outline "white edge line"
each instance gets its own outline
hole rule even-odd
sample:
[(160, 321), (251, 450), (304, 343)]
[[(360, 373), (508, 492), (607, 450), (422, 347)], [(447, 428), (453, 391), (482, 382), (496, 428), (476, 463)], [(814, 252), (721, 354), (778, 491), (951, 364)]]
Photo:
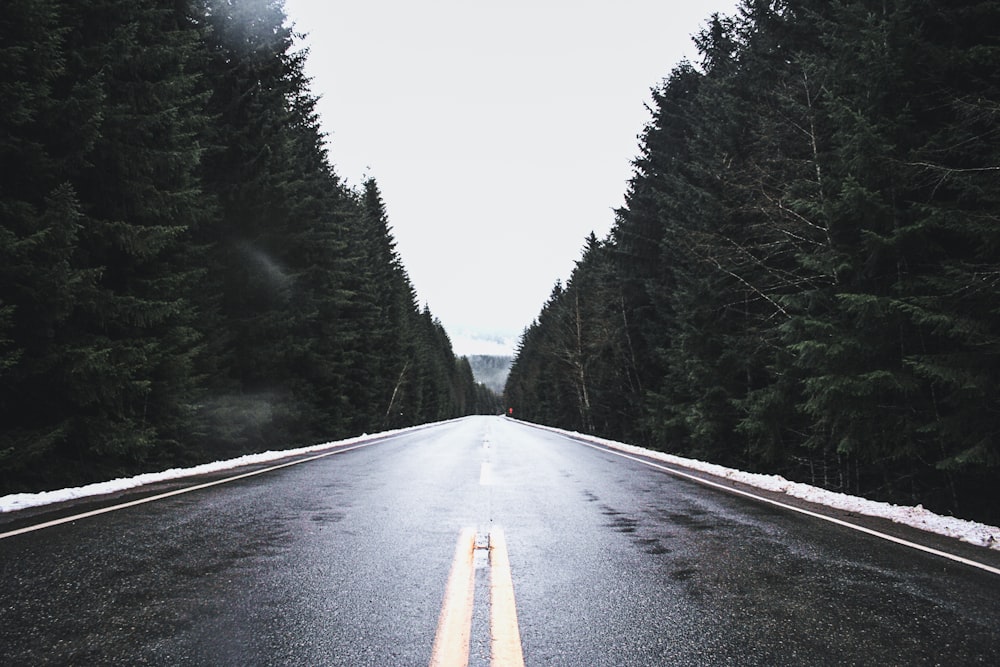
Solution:
[(379, 439), (329, 451), (316, 455), (217, 480), (153, 495), (130, 501), (69, 516), (0, 533), (0, 539), (3, 539), (55, 526), (159, 500), (263, 474), (287, 467), (382, 443), (388, 438)]
[(223, 474), (254, 465), (266, 465), (292, 457), (310, 455), (317, 452), (325, 452), (331, 449), (414, 432), (463, 420), (469, 417), (463, 417), (352, 437), (339, 440), (281, 450), (272, 450), (241, 455), (230, 459), (199, 464), (185, 468), (174, 468), (153, 472), (142, 473), (129, 477), (95, 482), (76, 487), (33, 492), (20, 492), (0, 496), (0, 516), (15, 513), (23, 510), (130, 491), (162, 482), (175, 482), (211, 474)]
[(798, 507), (715, 482), (704, 478), (649, 461), (599, 445), (568, 436), (563, 436), (576, 443), (630, 460), (700, 484), (769, 504), (781, 508), (819, 519), (892, 542), (995, 574), (1000, 576), (1000, 569), (983, 563), (903, 539), (862, 526), (806, 509)]
[(777, 474), (750, 473), (702, 461), (682, 457), (598, 437), (517, 420), (512, 420), (537, 429), (548, 431), (667, 464), (685, 470), (697, 471), (713, 478), (727, 479), (745, 486), (799, 499), (807, 503), (890, 521), (919, 530), (1000, 552), (1000, 527), (932, 512), (920, 506), (902, 506), (832, 491), (800, 482), (791, 481)]

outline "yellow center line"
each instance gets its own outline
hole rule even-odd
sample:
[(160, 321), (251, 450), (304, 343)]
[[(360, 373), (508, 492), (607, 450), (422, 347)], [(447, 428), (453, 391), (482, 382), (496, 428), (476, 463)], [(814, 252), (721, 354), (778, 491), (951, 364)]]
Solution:
[(511, 572), (503, 531), (498, 527), (490, 532), (491, 594), (491, 666), (496, 667), (524, 667), (524, 661), (519, 631)]
[(474, 571), (475, 529), (467, 528), (461, 531), (456, 548), (454, 560), (446, 588), (444, 601), (432, 650), (430, 667), (464, 667), (468, 664), (471, 627), (474, 598)]
[[(471, 628), (474, 604), (475, 576), (474, 558), (477, 548), (476, 531), (470, 527), (461, 531), (447, 585), (431, 656), (430, 667), (466, 667), (469, 659)], [(491, 667), (525, 667), (517, 618), (512, 578), (504, 533), (496, 526), (489, 534)]]

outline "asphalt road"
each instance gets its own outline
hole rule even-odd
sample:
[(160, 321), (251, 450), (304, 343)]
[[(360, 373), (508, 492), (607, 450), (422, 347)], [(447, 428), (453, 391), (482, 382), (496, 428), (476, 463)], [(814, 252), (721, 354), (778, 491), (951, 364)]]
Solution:
[[(505, 537), (523, 654), (526, 665), (991, 665), (1000, 653), (1000, 577), (816, 519), (700, 486), (649, 467), (510, 420), (490, 417), (465, 419), (398, 435), (363, 448), (165, 499), (0, 540), (0, 665), (386, 665), (428, 665), (459, 536), (466, 527), (484, 535), (501, 528)], [(487, 567), (477, 557), (470, 665), (490, 664)], [(24, 517), (0, 516), (0, 531), (25, 521)]]

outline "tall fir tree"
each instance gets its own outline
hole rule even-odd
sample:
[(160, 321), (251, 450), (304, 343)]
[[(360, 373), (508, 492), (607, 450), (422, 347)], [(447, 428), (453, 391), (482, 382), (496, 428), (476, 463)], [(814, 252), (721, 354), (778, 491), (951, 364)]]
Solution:
[[(579, 401), (580, 391), (542, 350), (561, 337), (576, 302), (574, 287), (596, 281), (606, 323), (614, 300), (621, 299), (623, 316), (611, 346), (641, 360), (629, 387), (640, 387), (644, 429), (635, 438), (675, 451), (784, 474), (828, 487), (991, 517), (998, 460), (993, 403), (997, 392), (996, 252), (997, 80), (991, 61), (1000, 11), (995, 4), (970, 0), (945, 6), (931, 2), (745, 0), (734, 18), (713, 17), (697, 39), (701, 68), (684, 63), (659, 87), (623, 208), (618, 211), (609, 246), (619, 262), (613, 273), (594, 264), (580, 265), (565, 290), (560, 285), (524, 335), (507, 385), (507, 398), (533, 403), (521, 415), (553, 423), (567, 422), (567, 407)], [(611, 365), (590, 365), (587, 394), (597, 396), (620, 380)]]
[[(35, 105), (31, 115), (21, 115), (12, 129), (25, 168), (18, 177), (21, 221), (36, 218), (13, 232), (22, 242), (15, 242), (15, 316), (24, 342), (33, 330), (42, 336), (29, 344), (15, 379), (18, 393), (35, 407), (14, 421), (31, 429), (36, 409), (46, 409), (47, 434), (33, 442), (34, 451), (45, 451), (53, 470), (41, 473), (52, 480), (77, 474), (56, 462), (74, 459), (108, 471), (158, 457), (175, 446), (189, 413), (193, 383), (191, 360), (198, 350), (189, 301), (191, 271), (181, 253), (183, 236), (199, 219), (198, 191), (194, 175), (198, 159), (199, 102), (188, 65), (198, 40), (189, 6), (182, 4), (106, 2), (36, 4), (32, 9), (46, 14), (38, 27), (47, 33), (39, 42), (32, 26), (20, 39), (36, 39), (33, 47), (14, 55), (25, 66), (12, 69), (18, 85), (32, 87), (33, 95), (19, 95), (22, 104)], [(46, 57), (45, 74), (28, 63), (35, 56)], [(24, 21), (16, 12), (10, 19)]]
[[(76, 245), (82, 222), (77, 192), (67, 180), (66, 161), (78, 165), (92, 144), (98, 119), (92, 96), (75, 100), (57, 85), (65, 76), (64, 32), (58, 2), (11, 2), (0, 16), (0, 53), (6, 65), (0, 73), (0, 93), (5, 101), (0, 110), (0, 163), (6, 166), (0, 184), (0, 424), (0, 480), (5, 488), (16, 488), (17, 480), (50, 459), (73, 430), (73, 411), (59, 388), (71, 365), (75, 341), (65, 328), (79, 301), (86, 301), (96, 276), (78, 265)], [(64, 131), (62, 110), (78, 108), (76, 140), (60, 145), (58, 139)]]
[(194, 7), (187, 3), (109, 2), (75, 4), (68, 16), (74, 29), (68, 34), (68, 77), (98, 83), (103, 94), (101, 132), (78, 178), (80, 196), (87, 219), (80, 243), (89, 265), (101, 270), (98, 297), (77, 327), (89, 333), (74, 389), (76, 400), (89, 406), (78, 423), (88, 450), (132, 460), (157, 456), (156, 448), (176, 447), (195, 400), (193, 362), (199, 346), (190, 299), (197, 273), (185, 256), (186, 235), (201, 222), (202, 200), (196, 176), (201, 153), (197, 138), (204, 124), (195, 73), (189, 67), (200, 40)]

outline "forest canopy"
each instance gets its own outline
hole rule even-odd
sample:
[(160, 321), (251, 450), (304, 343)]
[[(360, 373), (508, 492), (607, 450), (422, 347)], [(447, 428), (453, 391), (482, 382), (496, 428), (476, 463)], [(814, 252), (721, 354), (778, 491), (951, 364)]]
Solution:
[(713, 16), (696, 38), (699, 61), (679, 63), (656, 90), (625, 199), (607, 239), (589, 238), (569, 280), (556, 286), (538, 317), (522, 336), (504, 398), (524, 418), (755, 471), (778, 473), (825, 487), (992, 521), (1000, 520), (1000, 69), (1000, 3), (970, 0), (943, 3), (930, 0), (744, 0), (733, 17)]
[(474, 382), (468, 360), (455, 358), (447, 333), (426, 307), (420, 307), (395, 246), (379, 188), (373, 179), (349, 188), (333, 172), (304, 70), (305, 58), (277, 0), (6, 0), (0, 16), (0, 161), (0, 492), (48, 487), (269, 448), (353, 435), (496, 409), (495, 397)]

